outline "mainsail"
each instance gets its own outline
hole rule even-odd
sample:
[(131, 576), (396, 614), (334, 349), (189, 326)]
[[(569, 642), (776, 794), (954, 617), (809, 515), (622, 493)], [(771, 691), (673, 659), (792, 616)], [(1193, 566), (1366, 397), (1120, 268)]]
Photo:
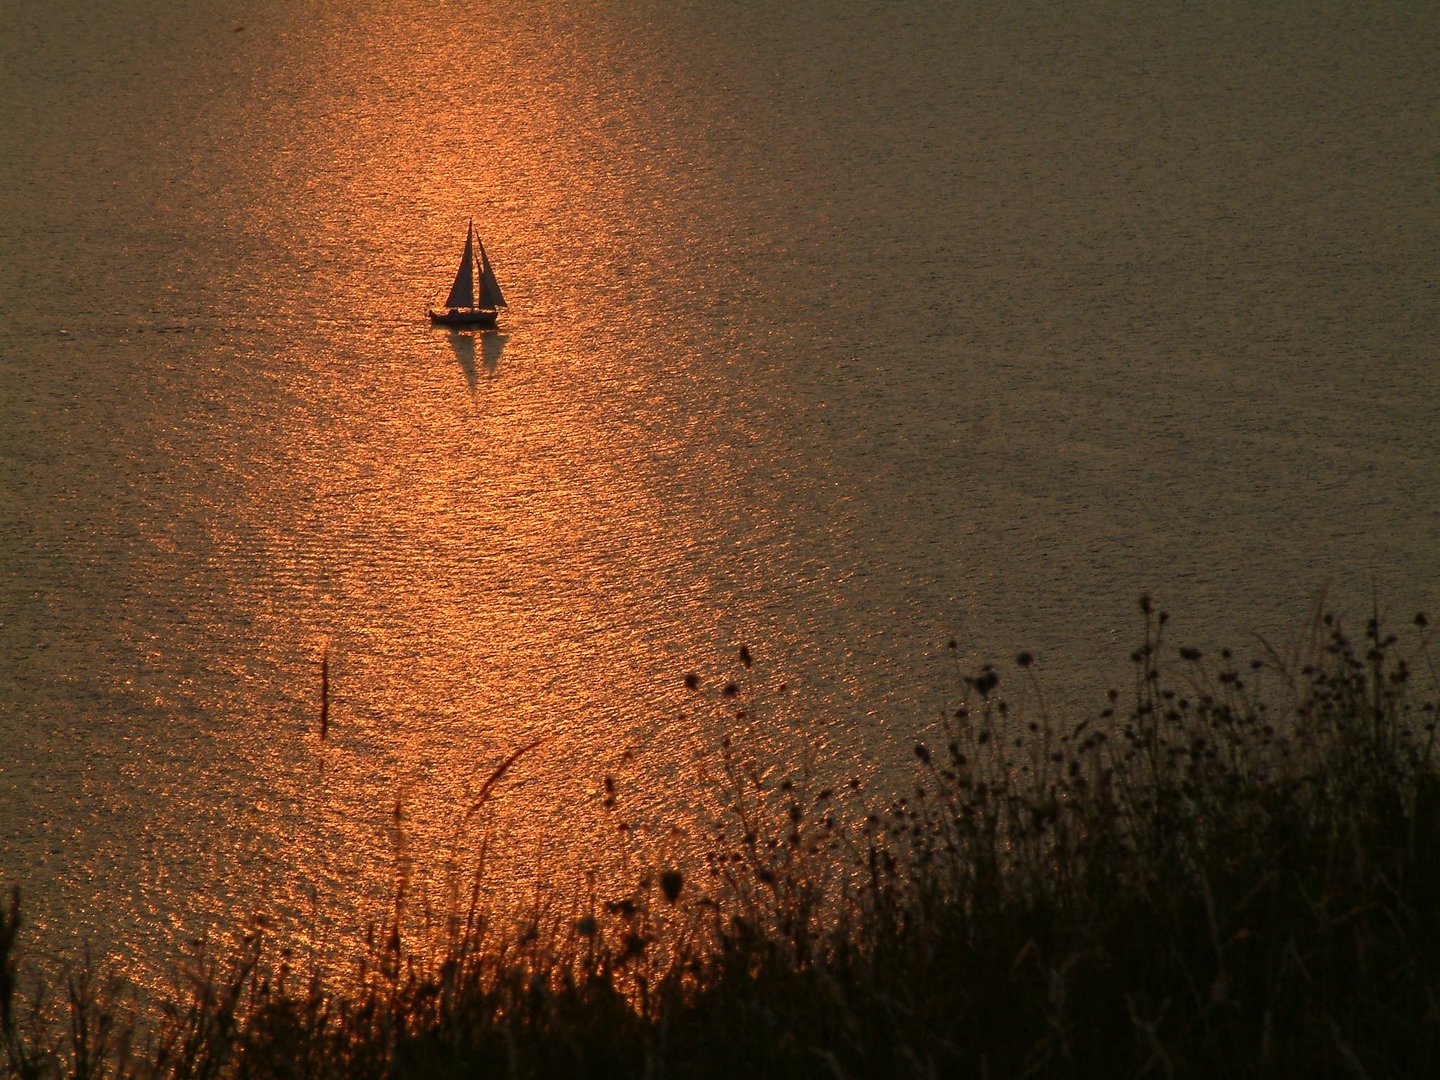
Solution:
[[(474, 291), (474, 263), (473, 222), (467, 230), (467, 239), (463, 255), (453, 284), (445, 304), (449, 308), (470, 308), (475, 306)], [(488, 262), (485, 267), (488, 273)]]

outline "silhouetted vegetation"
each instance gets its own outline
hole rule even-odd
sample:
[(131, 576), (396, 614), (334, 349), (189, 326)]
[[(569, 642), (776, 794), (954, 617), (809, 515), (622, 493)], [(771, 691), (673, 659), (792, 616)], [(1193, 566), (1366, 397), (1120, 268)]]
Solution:
[[(37, 1004), (17, 969), (19, 894), (0, 909), (0, 1038), (15, 1075), (236, 1077), (1235, 1076), (1440, 1076), (1440, 784), (1435, 761), (1436, 681), (1423, 617), (1400, 643), (1372, 619), (1357, 642), (1332, 619), (1317, 620), (1311, 646), (1290, 657), (1268, 650), (1251, 663), (1168, 645), (1166, 617), (1144, 601), (1145, 639), (1134, 655), (1135, 686), (1098, 715), (1060, 730), (1034, 696), (1033, 717), (1007, 706), (995, 667), (972, 673), (944, 726), (914, 747), (915, 785), (874, 805), (857, 781), (826, 788), (808, 775), (774, 776), (728, 739), (717, 752), (726, 805), (703, 866), (657, 867), (626, 882), (596, 882), (578, 912), (537, 912), (521, 930), (507, 933), (461, 898), (440, 952), (410, 946), (399, 903), (344, 991), (290, 970), (255, 938), (140, 1028), (122, 1019), (123, 990), (82, 969), (53, 1002)], [(745, 687), (729, 683), (721, 695), (738, 717), (746, 709)], [(620, 814), (614, 783), (606, 778), (605, 806)], [(1018, 678), (1033, 679), (1033, 658), (1019, 655)]]

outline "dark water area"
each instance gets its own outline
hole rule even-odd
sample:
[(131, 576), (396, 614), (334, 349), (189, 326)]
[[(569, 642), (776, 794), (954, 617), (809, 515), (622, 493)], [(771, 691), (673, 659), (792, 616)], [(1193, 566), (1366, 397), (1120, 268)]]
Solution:
[[(1440, 506), (1434, 133), (1440, 129), (1440, 13), (1424, 5), (975, 5), (513, 4), (500, 15), (408, 3), (80, 4), (0, 11), (0, 741), (0, 874), (25, 886), (36, 931), (59, 953), (85, 939), (141, 976), (178, 941), (263, 911), (332, 946), (392, 889), (399, 804), (408, 859), (435, 864), (456, 848), (459, 813), (500, 759), (540, 736), (491, 810), (498, 891), (567, 880), (616, 857), (600, 783), (613, 774), (646, 844), (692, 844), (718, 738), (738, 725), (782, 768), (801, 759), (875, 783), (957, 694), (956, 672), (1031, 649), (1051, 708), (1084, 713), (1127, 678), (1142, 591), (1175, 613), (1177, 640), (1244, 649), (1298, 633), (1318, 595), (1357, 619), (1435, 609)], [(471, 216), (511, 302), (494, 334), (432, 328), (423, 311), (447, 287)], [(330, 737), (318, 739), (320, 656), (330, 665)], [(717, 689), (743, 674), (747, 724)]]

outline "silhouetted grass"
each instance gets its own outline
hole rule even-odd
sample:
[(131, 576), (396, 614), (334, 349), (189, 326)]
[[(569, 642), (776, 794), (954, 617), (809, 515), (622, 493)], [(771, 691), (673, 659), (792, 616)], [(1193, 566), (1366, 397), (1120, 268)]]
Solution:
[[(597, 882), (579, 910), (535, 910), (523, 930), (501, 933), (474, 901), (458, 909), (441, 953), (410, 946), (401, 913), (374, 934), (357, 980), (342, 992), (267, 957), (259, 939), (210, 968), (148, 1028), (124, 1020), (124, 993), (82, 970), (48, 1011), (21, 989), (17, 966), (18, 895), (0, 909), (0, 1035), (15, 1075), (240, 1077), (705, 1076), (1440, 1076), (1440, 781), (1435, 764), (1436, 678), (1423, 617), (1401, 644), (1373, 619), (1353, 642), (1333, 619), (1316, 620), (1312, 644), (1291, 657), (1269, 650), (1249, 664), (1167, 645), (1167, 619), (1146, 601), (1133, 690), (1095, 717), (1060, 729), (1035, 693), (1032, 717), (1006, 706), (994, 667), (965, 677), (963, 698), (934, 737), (916, 746), (914, 787), (873, 805), (857, 781), (826, 789), (808, 775), (771, 776), (728, 739), (717, 752), (725, 806), (703, 866), (653, 869), (625, 882)], [(741, 717), (746, 692), (735, 684), (722, 697)], [(1020, 654), (1019, 678), (1031, 679), (1032, 658)]]

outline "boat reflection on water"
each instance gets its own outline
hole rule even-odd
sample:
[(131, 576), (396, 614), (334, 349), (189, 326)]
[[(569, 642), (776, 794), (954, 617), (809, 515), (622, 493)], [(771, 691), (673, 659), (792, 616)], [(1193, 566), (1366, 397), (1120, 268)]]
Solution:
[[(488, 329), (479, 333), (451, 329), (446, 336), (450, 347), (465, 376), (468, 387), (472, 395), (476, 392), (481, 369), (488, 379), (497, 376), (499, 360), (509, 336)], [(477, 364), (477, 337), (479, 344)]]
[(509, 336), (492, 331), (481, 335), (482, 364), (487, 375), (493, 377), (497, 372), (499, 360)]

